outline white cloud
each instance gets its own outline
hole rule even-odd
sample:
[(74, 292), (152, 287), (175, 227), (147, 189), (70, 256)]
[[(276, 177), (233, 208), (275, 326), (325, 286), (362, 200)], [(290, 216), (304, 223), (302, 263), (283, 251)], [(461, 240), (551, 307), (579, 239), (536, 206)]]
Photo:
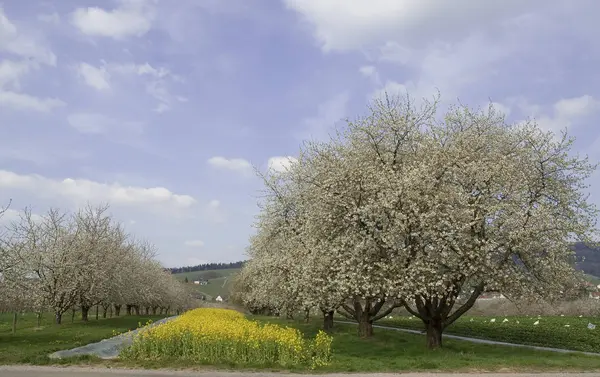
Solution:
[(122, 138), (139, 137), (143, 132), (143, 128), (144, 124), (140, 122), (128, 121), (123, 121), (95, 113), (86, 113), (83, 112), (70, 114), (67, 118), (69, 125), (80, 133), (89, 134), (107, 134)]
[(391, 40), (401, 41), (403, 46), (407, 44), (415, 45), (441, 37), (459, 39), (472, 31), (513, 14), (535, 8), (541, 1), (522, 2), (515, 0), (508, 0), (501, 2), (482, 2), (467, 0), (458, 0), (450, 2), (440, 2), (436, 0), (378, 0), (374, 1), (318, 0), (284, 0), (287, 7), (299, 13), (304, 21), (312, 28), (315, 39), (324, 52), (354, 50), (384, 45)]
[(42, 112), (48, 112), (55, 108), (67, 105), (61, 100), (54, 98), (38, 98), (25, 94), (8, 91), (0, 91), (0, 106), (3, 106), (22, 111), (30, 110)]
[[(8, 225), (14, 222), (18, 222), (21, 218), (21, 215), (25, 212), (9, 208), (0, 215), (0, 224), (4, 225)], [(44, 218), (40, 215), (35, 213), (31, 213), (31, 219), (35, 222), (39, 222)]]
[(28, 59), (32, 59), (37, 62), (53, 66), (55, 66), (57, 61), (56, 55), (50, 50), (44, 42), (39, 40), (31, 35), (21, 32), (17, 26), (7, 17), (1, 5), (0, 6), (0, 52), (4, 52)]
[(413, 56), (412, 50), (402, 46), (398, 43), (393, 41), (387, 41), (384, 45), (380, 47), (379, 52), (380, 57), (378, 58), (382, 61), (392, 62), (394, 63), (405, 64), (410, 61)]
[(600, 110), (600, 100), (595, 99), (589, 95), (584, 95), (579, 97), (560, 100), (554, 104), (554, 110), (557, 117), (566, 118), (579, 117), (589, 115), (599, 110)]
[(99, 7), (77, 8), (71, 15), (71, 22), (81, 32), (86, 35), (112, 38), (116, 40), (121, 40), (133, 36), (140, 37), (147, 33), (150, 29), (155, 16), (155, 12), (152, 1), (136, 0), (121, 0), (120, 4), (117, 8), (110, 10), (105, 10)]
[(540, 105), (533, 105), (522, 99), (512, 100), (519, 106), (526, 116), (535, 118), (538, 124), (542, 129), (553, 132), (558, 136), (562, 130), (570, 130), (577, 122), (586, 117), (595, 113), (600, 112), (600, 101), (589, 95), (583, 95), (579, 97), (562, 99), (558, 100), (552, 107), (552, 114), (544, 114)]
[(189, 241), (185, 241), (184, 244), (185, 246), (190, 247), (202, 248), (205, 244), (203, 241), (199, 240), (187, 240)]
[(282, 172), (286, 172), (293, 163), (297, 162), (297, 159), (291, 156), (277, 156), (269, 158), (267, 165), (268, 165), (268, 170), (271, 171), (280, 173)]
[(97, 203), (106, 201), (112, 205), (135, 206), (142, 208), (149, 206), (163, 206), (176, 209), (184, 209), (193, 206), (197, 201), (192, 196), (176, 194), (163, 187), (155, 187), (149, 188), (130, 186), (124, 186), (118, 183), (107, 184), (85, 179), (77, 179), (67, 178), (62, 180), (49, 178), (35, 174), (24, 175), (0, 169), (0, 189), (10, 189), (28, 193), (42, 198), (59, 198), (79, 204), (87, 202)]
[(225, 212), (221, 205), (221, 202), (218, 200), (211, 200), (206, 206), (204, 211), (204, 215), (210, 222), (220, 224), (218, 223), (223, 223), (226, 221), (227, 217)]
[(370, 79), (372, 83), (377, 84), (375, 85), (380, 85), (381, 80), (380, 79), (379, 73), (375, 66), (369, 65), (365, 65), (367, 66), (362, 66), (359, 68), (359, 72), (364, 76)]
[[(43, 42), (26, 33), (22, 32), (6, 15), (0, 4), (0, 54), (8, 54), (12, 55), (19, 60), (11, 60), (5, 59), (0, 62), (0, 106), (11, 108), (16, 110), (49, 111), (56, 107), (63, 106), (64, 102), (54, 98), (39, 98), (20, 92), (21, 78), (34, 69), (38, 69), (41, 64), (56, 66), (56, 56)], [(12, 88), (14, 91), (6, 90)]]
[(309, 139), (324, 140), (328, 138), (330, 132), (338, 122), (346, 116), (347, 105), (350, 98), (348, 92), (344, 92), (335, 96), (318, 106), (317, 113), (315, 116), (307, 118), (303, 121), (304, 129), (296, 136), (301, 139)]
[(155, 68), (147, 62), (143, 64), (132, 64), (112, 65), (111, 68), (117, 72), (128, 75), (135, 75), (148, 78), (148, 80), (145, 85), (146, 92), (157, 100), (158, 104), (154, 110), (158, 113), (162, 113), (170, 110), (174, 99), (179, 100), (176, 96), (171, 95), (168, 89), (167, 80), (182, 82), (182, 78), (174, 74), (169, 70), (163, 67)]
[(38, 20), (44, 22), (55, 25), (59, 25), (60, 23), (60, 17), (58, 13), (54, 12), (53, 13), (47, 14), (39, 14), (37, 17)]
[(28, 73), (31, 69), (33, 65), (25, 61), (18, 61), (4, 60), (0, 62), (0, 88), (11, 87), (15, 89), (20, 89), (20, 81), (21, 77)]
[(371, 65), (367, 66), (363, 66), (359, 68), (359, 72), (365, 76), (366, 77), (372, 77), (375, 73), (376, 75), (377, 71), (375, 67)]
[(380, 88), (375, 90), (368, 96), (368, 100), (383, 99), (386, 95), (390, 97), (400, 96), (403, 97), (408, 93), (412, 96), (414, 96), (413, 92), (409, 93), (409, 89), (403, 84), (401, 84), (395, 81), (388, 81)]
[(233, 171), (245, 175), (250, 175), (253, 173), (253, 169), (252, 164), (248, 161), (244, 159), (240, 158), (227, 158), (219, 156), (215, 156), (210, 158), (207, 162), (212, 167), (219, 169)]
[(171, 71), (163, 67), (155, 68), (147, 62), (143, 64), (136, 64), (132, 63), (126, 64), (112, 64), (111, 67), (114, 71), (124, 74), (135, 74), (141, 76), (149, 76), (160, 79), (170, 77), (175, 79), (180, 80), (180, 78), (172, 73)]
[(110, 75), (106, 68), (107, 67), (96, 67), (87, 63), (83, 62), (77, 66), (77, 72), (79, 77), (89, 86), (101, 91), (110, 89)]
[(507, 117), (512, 113), (511, 108), (509, 107), (505, 104), (498, 102), (492, 102), (491, 104), (496, 111), (502, 113)]

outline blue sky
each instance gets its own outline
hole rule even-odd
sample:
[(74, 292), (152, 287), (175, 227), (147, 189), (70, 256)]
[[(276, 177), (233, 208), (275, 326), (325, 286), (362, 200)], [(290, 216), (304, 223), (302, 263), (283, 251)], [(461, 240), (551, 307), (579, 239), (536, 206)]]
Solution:
[[(40, 214), (52, 206), (71, 209), (88, 202), (110, 202), (113, 214), (134, 234), (158, 245), (161, 261), (168, 266), (243, 259), (262, 183), (253, 174), (252, 165), (264, 170), (280, 167), (306, 137), (324, 138), (341, 119), (362, 114), (369, 99), (384, 91), (430, 97), (439, 89), (445, 102), (459, 100), (471, 106), (486, 105), (491, 99), (514, 123), (533, 116), (544, 129), (566, 129), (577, 138), (575, 150), (600, 161), (600, 49), (599, 2), (593, 0), (561, 1), (367, 0), (0, 0), (0, 199), (13, 205), (2, 221), (10, 221), (27, 205)], [(600, 174), (590, 180), (593, 202), (599, 203)]]

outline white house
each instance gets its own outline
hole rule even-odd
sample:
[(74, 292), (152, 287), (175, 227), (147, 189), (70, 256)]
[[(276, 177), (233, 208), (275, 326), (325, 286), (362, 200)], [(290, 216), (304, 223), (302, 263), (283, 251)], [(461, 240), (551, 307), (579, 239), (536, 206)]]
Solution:
[(222, 302), (223, 300), (221, 296), (217, 296), (215, 300), (218, 302)]
[(200, 285), (200, 281), (196, 281), (198, 280), (192, 282), (195, 283), (193, 284)]

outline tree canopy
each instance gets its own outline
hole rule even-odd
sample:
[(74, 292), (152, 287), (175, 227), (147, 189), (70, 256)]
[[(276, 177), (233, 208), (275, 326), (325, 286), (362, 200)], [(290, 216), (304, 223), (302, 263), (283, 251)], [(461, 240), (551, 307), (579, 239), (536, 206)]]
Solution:
[(574, 270), (572, 243), (577, 240), (589, 244), (596, 240), (597, 209), (586, 200), (586, 180), (596, 168), (588, 159), (571, 154), (573, 139), (541, 130), (533, 120), (511, 125), (492, 107), (475, 111), (459, 103), (440, 114), (437, 98), (418, 107), (408, 97), (386, 98), (371, 103), (367, 115), (350, 122), (327, 142), (306, 142), (297, 159), (284, 173), (271, 172), (264, 176), (266, 190), (249, 251), (250, 259), (243, 272), (246, 302), (286, 310), (293, 308), (320, 307), (324, 314), (334, 310), (359, 322), (359, 335), (368, 337), (372, 332), (372, 323), (397, 306), (402, 306), (424, 322), (429, 348), (440, 347), (442, 331), (468, 310), (484, 290), (499, 290), (509, 297), (550, 300), (557, 297), (579, 277)]

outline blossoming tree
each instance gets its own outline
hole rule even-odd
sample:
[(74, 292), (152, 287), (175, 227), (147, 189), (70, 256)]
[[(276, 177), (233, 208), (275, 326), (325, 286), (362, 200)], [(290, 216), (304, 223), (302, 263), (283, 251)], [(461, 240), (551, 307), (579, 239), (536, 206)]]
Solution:
[[(585, 159), (570, 154), (572, 140), (541, 131), (534, 121), (509, 126), (493, 108), (475, 111), (461, 105), (451, 108), (440, 116), (437, 99), (418, 108), (407, 98), (386, 98), (373, 102), (366, 116), (351, 122), (327, 143), (307, 143), (302, 149), (298, 159), (286, 173), (265, 182), (268, 194), (252, 245), (265, 251), (254, 257), (293, 261), (283, 283), (306, 301), (316, 300), (327, 291), (344, 300), (335, 309), (359, 322), (359, 335), (372, 335), (372, 323), (388, 313), (394, 306), (401, 305), (424, 322), (428, 348), (440, 347), (442, 331), (471, 308), (484, 289), (497, 289), (510, 296), (549, 299), (561, 293), (576, 277), (573, 268), (571, 243), (575, 240), (591, 243), (595, 236), (596, 208), (587, 202), (585, 181), (596, 167)], [(265, 240), (277, 238), (278, 246), (267, 248)], [(268, 279), (268, 274), (259, 275), (257, 279)], [(388, 309), (381, 312), (387, 301)]]

